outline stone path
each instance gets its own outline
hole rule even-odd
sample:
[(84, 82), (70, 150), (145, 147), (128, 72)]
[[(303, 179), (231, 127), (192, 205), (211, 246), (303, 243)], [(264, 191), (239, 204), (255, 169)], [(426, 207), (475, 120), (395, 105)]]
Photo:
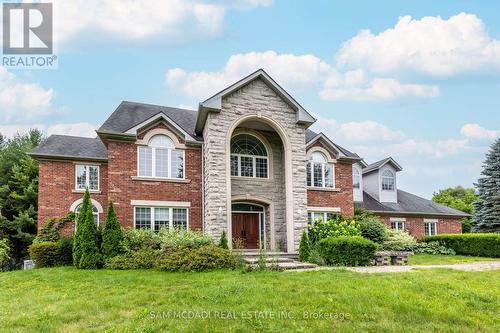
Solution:
[(500, 261), (484, 261), (482, 262), (473, 262), (457, 264), (435, 265), (425, 265), (391, 266), (382, 266), (360, 267), (351, 267), (347, 268), (348, 270), (361, 273), (375, 273), (398, 272), (407, 272), (415, 269), (440, 268), (447, 268), (465, 271), (479, 271), (496, 270), (500, 269)]

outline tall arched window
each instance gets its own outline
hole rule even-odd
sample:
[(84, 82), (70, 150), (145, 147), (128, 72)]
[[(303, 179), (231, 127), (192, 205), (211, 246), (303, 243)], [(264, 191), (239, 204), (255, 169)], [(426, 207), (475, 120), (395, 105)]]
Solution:
[(253, 135), (245, 134), (241, 134), (234, 136), (231, 140), (231, 146), (230, 150), (231, 154), (231, 176), (245, 177), (268, 178), (268, 153), (263, 143)]
[(389, 170), (384, 170), (386, 171), (383, 171), (381, 179), (382, 185), (382, 190), (389, 191), (394, 191), (395, 189), (395, 176), (393, 171)]
[[(95, 221), (98, 226), (99, 224), (99, 212), (97, 207), (93, 204), (92, 205), (92, 213), (94, 220)], [(82, 207), (82, 203), (78, 204), (74, 210), (76, 217), (76, 221), (78, 218), (78, 216)]]
[(352, 172), (353, 174), (353, 188), (358, 189), (360, 188), (361, 177), (358, 168), (354, 167), (353, 168)]
[(311, 154), (310, 160), (307, 165), (307, 186), (333, 188), (334, 186), (334, 169), (333, 164), (328, 162), (324, 154), (319, 152), (315, 152)]
[(184, 150), (176, 149), (173, 141), (168, 136), (159, 134), (160, 135), (154, 135), (149, 141), (147, 146), (142, 146), (138, 147), (138, 176), (146, 177), (167, 178), (184, 178)]

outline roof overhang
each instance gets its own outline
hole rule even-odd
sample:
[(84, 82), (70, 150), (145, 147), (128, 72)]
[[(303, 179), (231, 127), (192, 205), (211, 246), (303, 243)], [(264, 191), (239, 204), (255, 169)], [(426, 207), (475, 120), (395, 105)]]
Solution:
[(466, 217), (470, 217), (471, 215), (466, 213), (460, 214), (435, 213), (423, 212), (416, 212), (394, 211), (380, 211), (367, 209), (365, 208), (366, 211), (376, 214), (380, 215), (389, 216), (399, 215), (406, 216), (415, 216), (430, 217), (428, 218), (435, 217), (460, 218)]
[(297, 117), (297, 123), (306, 125), (307, 128), (317, 120), (308, 112), (288, 93), (262, 69), (260, 69), (228, 87), (204, 101), (199, 104), (198, 113), (195, 130), (197, 134), (201, 134), (203, 130), (209, 112), (220, 112), (222, 108), (222, 101), (224, 97), (257, 79), (261, 79), (263, 81), (294, 110), (296, 111)]
[(350, 162), (355, 163), (361, 160), (361, 158), (357, 157), (349, 156), (345, 155), (338, 147), (335, 143), (330, 140), (324, 133), (320, 132), (312, 139), (306, 144), (306, 149), (308, 149), (314, 145), (315, 143), (319, 141), (323, 143), (330, 151), (334, 153), (337, 159), (338, 160)]
[(395, 168), (397, 172), (399, 172), (403, 170), (402, 166), (398, 163), (391, 157), (389, 157), (385, 159), (385, 161), (376, 167), (374, 168), (366, 167), (362, 172), (363, 174), (367, 174), (377, 170), (379, 170), (383, 167), (388, 164), (390, 164)]
[(74, 156), (70, 155), (50, 154), (45, 154), (27, 153), (29, 156), (37, 160), (60, 160), (81, 161), (106, 162), (108, 161), (108, 159), (107, 158), (99, 157), (90, 157)]

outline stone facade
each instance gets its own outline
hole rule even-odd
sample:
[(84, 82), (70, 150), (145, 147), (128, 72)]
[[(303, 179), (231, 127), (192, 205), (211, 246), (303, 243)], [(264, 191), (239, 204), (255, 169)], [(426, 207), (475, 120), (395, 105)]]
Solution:
[[(284, 130), (289, 146), (291, 164), (287, 166), (285, 157), (283, 170), (291, 172), (291, 178), (287, 180), (285, 175), (285, 194), (291, 197), (284, 200), (287, 237), (285, 241), (288, 249), (297, 250), (301, 232), (307, 225), (306, 163), (305, 134), (304, 126), (297, 124), (297, 113), (289, 105), (261, 80), (257, 79), (224, 98), (222, 102), (222, 110), (217, 113), (209, 113), (204, 129), (204, 141), (205, 213), (205, 231), (218, 238), (220, 233), (228, 228), (228, 211), (228, 204), (232, 200), (228, 197), (230, 180), (228, 166), (229, 158), (228, 154), (229, 142), (234, 125), (243, 117), (252, 115), (271, 126), (278, 126)], [(275, 220), (279, 221), (280, 216), (279, 211), (275, 210)], [(286, 184), (289, 180), (289, 192), (286, 191)], [(288, 244), (288, 239), (292, 239), (294, 245)], [(280, 136), (283, 145), (287, 145)]]
[(404, 226), (404, 230), (408, 232), (411, 235), (418, 239), (424, 238), (425, 234), (424, 223), (424, 219), (433, 219), (437, 220), (437, 234), (457, 234), (462, 233), (462, 228), (461, 219), (457, 218), (431, 217), (433, 216), (425, 217), (411, 217), (399, 215), (395, 214), (390, 216), (379, 216), (385, 225), (387, 225), (390, 229), (391, 225), (390, 218), (405, 218)]

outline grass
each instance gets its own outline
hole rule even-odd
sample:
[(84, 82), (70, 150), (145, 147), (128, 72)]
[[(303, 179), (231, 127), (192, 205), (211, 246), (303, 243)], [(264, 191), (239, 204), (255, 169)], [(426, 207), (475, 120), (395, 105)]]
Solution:
[(421, 254), (417, 254), (409, 257), (409, 265), (436, 265), (455, 264), (472, 262), (483, 261), (491, 261), (500, 260), (500, 258), (495, 258), (477, 257), (458, 255), (437, 255)]
[[(310, 332), (327, 331), (358, 332), (400, 332), (496, 332), (500, 331), (500, 271), (476, 272), (465, 272), (442, 269), (422, 270), (408, 273), (362, 274), (340, 270), (300, 272), (283, 272), (247, 273), (224, 271), (204, 273), (168, 273), (151, 270), (145, 271), (78, 270), (69, 267), (0, 273), (0, 331), (53, 332), (107, 331), (112, 332), (153, 332), (170, 331), (214, 332), (229, 331), (247, 332), (272, 331)], [(187, 316), (197, 315), (204, 318), (176, 318), (172, 314), (186, 311)], [(305, 319), (303, 313), (323, 314), (321, 318)]]

